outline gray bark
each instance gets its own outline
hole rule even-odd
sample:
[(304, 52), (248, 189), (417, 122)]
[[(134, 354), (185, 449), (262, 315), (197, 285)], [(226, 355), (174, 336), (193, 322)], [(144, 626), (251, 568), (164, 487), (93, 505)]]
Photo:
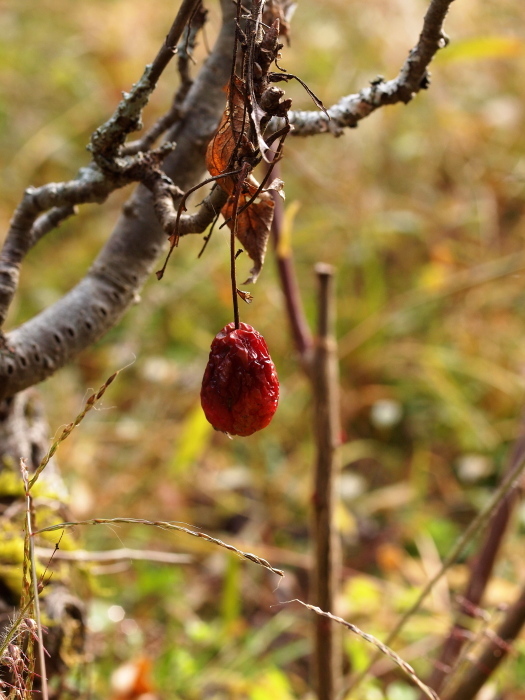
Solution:
[[(10, 396), (47, 378), (111, 329), (138, 298), (139, 291), (153, 270), (167, 237), (155, 215), (150, 192), (143, 186), (139, 186), (128, 202), (110, 238), (86, 275), (74, 289), (49, 308), (6, 335), (0, 350), (0, 399)], [(164, 169), (178, 187), (184, 191), (198, 182), (205, 168), (204, 161), (205, 150), (216, 128), (225, 105), (224, 87), (229, 77), (233, 36), (233, 4), (224, 1), (224, 23), (213, 51), (188, 94), (183, 106), (183, 118), (167, 136), (167, 140), (176, 142), (177, 146), (164, 162)]]

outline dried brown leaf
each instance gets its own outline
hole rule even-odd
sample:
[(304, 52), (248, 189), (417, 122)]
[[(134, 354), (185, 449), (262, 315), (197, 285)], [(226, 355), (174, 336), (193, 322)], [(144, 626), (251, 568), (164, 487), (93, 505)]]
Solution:
[(267, 0), (264, 9), (262, 20), (266, 25), (272, 25), (275, 20), (278, 19), (280, 26), (280, 34), (285, 37), (289, 45), (290, 42), (290, 37), (289, 33), (290, 27), (290, 21), (297, 5), (296, 1), (290, 0)]
[[(274, 210), (274, 203), (270, 194), (266, 192), (261, 192), (250, 206), (237, 214), (236, 236), (254, 263), (250, 271), (250, 277), (242, 284), (255, 283), (262, 269), (264, 261)], [(239, 208), (255, 194), (257, 187), (252, 177), (248, 193), (242, 195), (239, 203)], [(230, 199), (221, 212), (226, 219), (230, 219), (234, 202)], [(227, 225), (232, 228), (234, 222), (230, 220)]]
[[(208, 170), (213, 177), (223, 174), (232, 168), (232, 159), (236, 150), (239, 157), (246, 153), (249, 148), (249, 120), (245, 108), (245, 100), (242, 81), (237, 77), (233, 84), (233, 90), (227, 101), (227, 105), (216, 133), (208, 145), (206, 157), (206, 165)], [(228, 177), (217, 181), (221, 188), (230, 193), (234, 190), (234, 180)]]

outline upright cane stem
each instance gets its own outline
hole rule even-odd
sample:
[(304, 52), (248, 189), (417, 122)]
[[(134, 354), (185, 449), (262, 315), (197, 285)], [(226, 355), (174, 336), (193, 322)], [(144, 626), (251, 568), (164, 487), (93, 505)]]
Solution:
[[(334, 337), (334, 320), (333, 267), (319, 263), (315, 268), (319, 283), (317, 336), (315, 341), (312, 371), (312, 381), (315, 407), (314, 428), (317, 451), (313, 500), (313, 525), (315, 566), (312, 573), (313, 603), (324, 610), (335, 611), (341, 571), (340, 548), (334, 523), (335, 499), (334, 484), (337, 466), (336, 450), (339, 440), (339, 391), (336, 347)], [(341, 680), (341, 630), (328, 619), (321, 616), (315, 616), (314, 679), (317, 699), (322, 700), (335, 700)]]

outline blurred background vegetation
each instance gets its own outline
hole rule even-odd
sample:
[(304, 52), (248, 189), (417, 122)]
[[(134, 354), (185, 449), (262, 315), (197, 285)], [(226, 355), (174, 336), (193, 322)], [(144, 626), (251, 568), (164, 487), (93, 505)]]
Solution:
[[(383, 109), (337, 140), (329, 136), (288, 140), (283, 168), (289, 213), (296, 211), (291, 242), (308, 319), (315, 324), (314, 263), (321, 261), (336, 265), (343, 432), (340, 525), (345, 553), (340, 615), (383, 639), (494, 487), (518, 430), (524, 390), (525, 286), (525, 137), (524, 133), (525, 5), (509, 0), (456, 0), (445, 25), (452, 42), (431, 65), (432, 85), (409, 105)], [(182, 521), (263, 556), (287, 572), (278, 592), (274, 576), (198, 540), (139, 527), (93, 528), (82, 533), (86, 550), (126, 547), (190, 553), (194, 563), (178, 567), (146, 562), (89, 567), (92, 637), (85, 667), (71, 682), (96, 697), (125, 697), (109, 687), (111, 674), (132, 669), (140, 680), (125, 698), (151, 692), (163, 698), (238, 698), (283, 700), (308, 697), (309, 612), (274, 605), (280, 600), (307, 596), (309, 509), (313, 457), (311, 391), (293, 351), (271, 254), (254, 292), (255, 303), (242, 309), (243, 319), (264, 334), (281, 378), (281, 407), (267, 430), (248, 438), (229, 440), (205, 423), (198, 394), (211, 339), (231, 318), (227, 234), (216, 232), (200, 261), (200, 237), (184, 239), (161, 283), (152, 279), (120, 325), (75, 363), (41, 386), (53, 433), (77, 414), (89, 389), (98, 387), (113, 371), (129, 364), (95, 411), (63, 446), (58, 457), (71, 491), (71, 510), (76, 518), (117, 516)], [(158, 50), (177, 5), (124, 0), (1, 2), (0, 71), (1, 227), (4, 231), (25, 186), (71, 178), (89, 160), (84, 145)], [(282, 65), (305, 80), (327, 106), (377, 77), (394, 78), (419, 33), (426, 0), (326, 0), (322, 3), (301, 1), (292, 24), (292, 46), (284, 49)], [(15, 326), (55, 301), (81, 278), (110, 231), (129, 192), (123, 190), (102, 207), (91, 205), (39, 244), (24, 264), (21, 289), (8, 324)], [(431, 656), (450, 624), (455, 596), (467, 577), (461, 560), (406, 629), (395, 649), (424, 676), (431, 670)], [(517, 514), (484, 605), (494, 622), (525, 579), (523, 536), (525, 509)], [(381, 679), (367, 681), (351, 695), (358, 700), (413, 700), (418, 694), (387, 664)], [(516, 699), (525, 680), (524, 639), (490, 687)], [(167, 108), (178, 79), (174, 66), (167, 70), (145, 116), (148, 125)], [(361, 669), (373, 653), (363, 642), (345, 637), (347, 666)], [(286, 85), (296, 108), (313, 108), (302, 87)], [(207, 38), (212, 44), (219, 8), (211, 2)], [(197, 62), (207, 53), (201, 40)]]

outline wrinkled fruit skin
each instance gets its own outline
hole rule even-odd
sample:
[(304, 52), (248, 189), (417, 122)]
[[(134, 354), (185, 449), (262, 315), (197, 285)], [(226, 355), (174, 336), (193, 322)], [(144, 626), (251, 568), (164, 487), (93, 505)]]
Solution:
[(215, 429), (232, 435), (247, 436), (266, 427), (270, 422), (277, 408), (279, 396), (279, 384), (275, 368), (262, 335), (247, 323), (240, 323), (240, 328), (236, 330), (234, 323), (230, 323), (219, 332), (212, 343), (208, 362), (203, 379), (201, 393), (201, 404), (207, 419)]

